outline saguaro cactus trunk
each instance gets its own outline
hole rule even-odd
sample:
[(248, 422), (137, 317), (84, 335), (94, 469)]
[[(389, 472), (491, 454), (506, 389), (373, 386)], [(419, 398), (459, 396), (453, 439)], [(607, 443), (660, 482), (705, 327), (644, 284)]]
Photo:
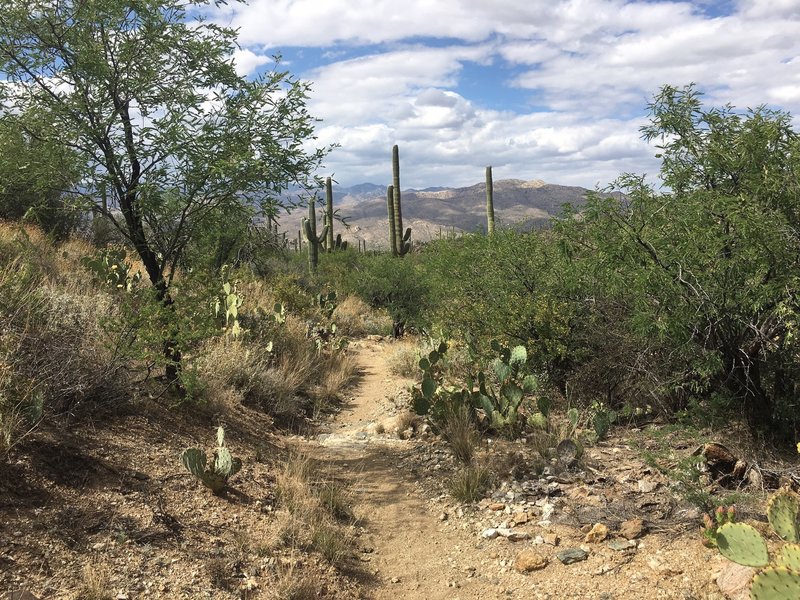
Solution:
[(316, 229), (316, 224), (315, 201), (313, 197), (309, 199), (308, 217), (303, 219), (303, 228), (308, 244), (308, 258), (309, 270), (313, 275), (318, 265), (319, 255), (318, 255), (322, 240), (325, 239), (328, 227), (326, 225), (319, 236), (317, 236)]
[(393, 178), (393, 196), (394, 230), (393, 253), (399, 256), (403, 256), (408, 253), (411, 247), (411, 228), (408, 228), (403, 234), (399, 166), (399, 148), (394, 144), (392, 152)]
[(485, 174), (486, 180), (486, 201), (487, 223), (487, 229), (489, 236), (495, 233), (495, 221), (493, 199), (493, 190), (492, 167), (487, 165)]
[(394, 197), (394, 187), (391, 185), (387, 187), (387, 206), (389, 229), (389, 237), (392, 254), (397, 255), (396, 233), (395, 226)]
[(333, 215), (333, 204), (332, 181), (331, 177), (326, 177), (326, 209), (324, 223), (328, 228), (325, 243), (326, 251), (330, 253), (334, 251)]

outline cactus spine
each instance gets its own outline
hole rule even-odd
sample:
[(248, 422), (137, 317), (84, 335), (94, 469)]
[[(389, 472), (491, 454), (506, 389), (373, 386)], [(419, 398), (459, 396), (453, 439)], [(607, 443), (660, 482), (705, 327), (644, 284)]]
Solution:
[[(326, 177), (326, 209), (324, 223), (328, 227), (325, 242), (326, 251), (330, 253), (334, 251), (333, 216), (333, 204), (332, 181), (331, 177)], [(340, 235), (338, 240), (341, 240)]]
[(312, 274), (316, 271), (318, 265), (319, 255), (319, 249), (327, 233), (328, 228), (326, 225), (319, 236), (317, 235), (316, 226), (315, 202), (313, 197), (309, 199), (308, 217), (303, 219), (303, 228), (308, 244), (308, 257), (309, 269)]
[(397, 145), (394, 145), (392, 151), (393, 181), (393, 202), (394, 224), (394, 253), (399, 256), (403, 256), (409, 252), (411, 247), (410, 236), (411, 238), (411, 228), (409, 228), (403, 233), (399, 165), (399, 149)]
[(493, 199), (493, 191), (492, 168), (491, 166), (486, 166), (486, 201), (487, 223), (488, 236), (494, 234), (495, 230), (495, 221)]

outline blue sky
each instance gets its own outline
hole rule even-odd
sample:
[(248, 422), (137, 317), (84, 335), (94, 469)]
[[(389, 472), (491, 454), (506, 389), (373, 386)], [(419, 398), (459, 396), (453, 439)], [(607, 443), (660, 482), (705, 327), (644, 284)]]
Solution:
[(495, 178), (543, 179), (548, 182), (589, 187), (606, 184), (623, 172), (657, 174), (656, 150), (641, 140), (638, 128), (646, 121), (645, 105), (661, 85), (696, 83), (713, 106), (729, 102), (743, 108), (764, 104), (800, 115), (800, 0), (745, 0), (680, 2), (607, 0), (251, 0), (249, 4), (228, 4), (215, 16), (220, 22), (238, 28), (241, 50), (236, 57), (239, 70), (250, 75), (271, 67), (271, 55), (282, 54), (285, 68), (314, 85), (308, 105), (311, 113), (322, 120), (317, 129), (319, 144), (340, 143), (326, 161), (325, 175), (333, 174), (341, 185), (390, 182), (392, 144), (400, 145), (403, 187), (470, 185), (482, 181), (484, 167), (492, 164)]

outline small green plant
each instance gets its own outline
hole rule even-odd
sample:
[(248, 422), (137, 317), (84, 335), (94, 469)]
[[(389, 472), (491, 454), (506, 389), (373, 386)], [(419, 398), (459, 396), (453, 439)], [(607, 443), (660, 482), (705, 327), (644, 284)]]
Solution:
[(197, 448), (188, 448), (181, 454), (181, 461), (187, 469), (215, 494), (219, 494), (225, 489), (228, 479), (239, 471), (242, 465), (241, 460), (233, 457), (225, 444), (225, 435), (223, 427), (217, 427), (217, 446), (214, 452), (212, 464), (208, 465), (205, 452)]
[(472, 408), (467, 405), (453, 406), (446, 417), (442, 426), (442, 435), (449, 445), (456, 459), (465, 464), (471, 463), (474, 453), (480, 442), (480, 434), (475, 426)]
[(800, 539), (800, 496), (786, 489), (781, 489), (770, 498), (767, 509), (768, 520), (776, 534), (785, 542), (771, 561), (766, 542), (756, 529), (744, 523), (726, 522), (717, 528), (715, 539), (717, 547), (722, 555), (736, 563), (762, 569), (752, 580), (750, 595), (752, 600), (776, 600), (794, 598), (800, 598)]
[(703, 525), (701, 528), (702, 542), (704, 546), (711, 548), (717, 547), (717, 542), (716, 538), (719, 527), (726, 524), (735, 522), (736, 515), (734, 506), (725, 507), (720, 505), (711, 515), (706, 512), (703, 516)]
[(92, 273), (94, 279), (114, 289), (124, 290), (130, 292), (140, 282), (142, 277), (139, 271), (133, 273), (131, 265), (127, 261), (127, 251), (121, 247), (110, 247), (99, 251), (95, 257), (83, 257), (80, 262), (88, 270)]

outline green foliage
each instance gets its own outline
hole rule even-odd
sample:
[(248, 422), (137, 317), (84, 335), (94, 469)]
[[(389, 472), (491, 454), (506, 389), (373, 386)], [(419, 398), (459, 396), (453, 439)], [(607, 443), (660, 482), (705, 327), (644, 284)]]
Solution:
[(217, 432), (217, 446), (214, 452), (212, 463), (208, 464), (205, 452), (197, 448), (188, 448), (181, 454), (181, 460), (184, 466), (207, 487), (215, 494), (221, 494), (226, 486), (229, 478), (237, 473), (241, 468), (242, 464), (240, 459), (232, 457), (231, 453), (225, 445), (225, 436), (223, 427), (218, 427)]
[(54, 133), (44, 114), (29, 112), (25, 114), (0, 113), (0, 220), (24, 220), (38, 225), (47, 233), (59, 239), (67, 237), (79, 224), (78, 214), (69, 197), (64, 194), (73, 187), (80, 177), (76, 153), (62, 143), (53, 141)]
[[(487, 415), (490, 429), (512, 433), (518, 428), (518, 411), (526, 394), (531, 394), (537, 390), (539, 385), (535, 376), (527, 372), (527, 353), (524, 346), (507, 347), (494, 340), (492, 347), (499, 355), (492, 364), (496, 386), (491, 385), (484, 373), (479, 371), (477, 378), (478, 390), (474, 398), (477, 404)], [(468, 388), (472, 386), (468, 381)]]
[[(140, 0), (133, 4), (124, 0), (84, 1), (9, 0), (0, 4), (0, 68), (8, 83), (0, 89), (4, 114), (18, 114), (26, 129), (45, 123), (36, 130), (45, 150), (64, 147), (74, 154), (79, 176), (70, 190), (83, 206), (104, 217), (135, 249), (159, 301), (168, 309), (176, 305), (171, 289), (185, 252), (211, 228), (224, 232), (223, 223), (249, 223), (255, 207), (264, 214), (273, 215), (284, 203), (281, 194), (293, 181), (310, 189), (314, 173), (327, 149), (307, 150), (316, 122), (306, 109), (308, 86), (276, 67), (253, 79), (238, 74), (235, 66), (236, 32), (206, 19), (207, 3), (203, 0)], [(181, 355), (177, 350), (177, 331), (162, 341), (168, 380), (178, 381)], [(64, 161), (63, 165), (71, 174), (74, 161)], [(66, 171), (60, 179), (70, 181)]]
[(797, 423), (798, 363), (796, 292), (798, 278), (797, 249), (800, 245), (800, 214), (795, 200), (798, 192), (798, 137), (787, 114), (760, 108), (741, 114), (729, 107), (705, 109), (692, 86), (681, 89), (664, 87), (650, 106), (651, 123), (642, 130), (646, 139), (658, 142), (662, 160), (661, 179), (669, 191), (657, 191), (640, 177), (622, 176), (611, 189), (622, 193), (616, 196), (594, 194), (589, 198), (581, 219), (563, 218), (557, 232), (574, 271), (580, 274), (581, 295), (596, 298), (590, 313), (616, 330), (621, 338), (648, 348), (648, 356), (638, 352), (625, 359), (647, 371), (662, 397), (670, 395), (680, 404), (689, 396), (705, 397), (714, 392), (724, 393), (742, 406), (754, 427), (781, 423), (786, 433), (794, 432)]
[(526, 395), (535, 392), (538, 386), (537, 379), (526, 371), (527, 353), (523, 346), (508, 348), (495, 341), (493, 345), (498, 356), (492, 363), (492, 371), (489, 376), (483, 371), (479, 371), (475, 377), (470, 376), (463, 385), (451, 385), (445, 381), (442, 363), (448, 346), (444, 341), (426, 357), (420, 359), (419, 366), (422, 371), (421, 385), (412, 389), (413, 409), (420, 415), (428, 415), (435, 426), (443, 422), (452, 411), (464, 406), (481, 410), (486, 417), (486, 425), (489, 429), (514, 435), (519, 430), (518, 411)]
[(215, 302), (214, 312), (217, 317), (222, 313), (224, 307), (224, 332), (234, 338), (240, 337), (243, 331), (239, 322), (239, 310), (244, 300), (238, 292), (236, 285), (224, 281), (221, 292)]
[(99, 251), (94, 257), (83, 257), (80, 262), (88, 270), (92, 273), (94, 279), (113, 289), (124, 290), (130, 293), (141, 280), (140, 271), (133, 273), (131, 265), (127, 260), (127, 251), (122, 247), (110, 247)]
[(422, 267), (415, 259), (418, 255), (409, 255), (402, 261), (393, 260), (392, 254), (361, 255), (346, 253), (344, 260), (358, 260), (353, 269), (342, 274), (341, 285), (346, 293), (354, 293), (374, 308), (385, 308), (396, 325), (407, 325), (423, 328), (428, 323), (429, 295), (429, 282)]
[(572, 352), (571, 322), (574, 310), (567, 301), (567, 293), (554, 293), (555, 286), (566, 273), (562, 268), (563, 261), (547, 233), (525, 234), (510, 230), (499, 230), (492, 236), (469, 234), (455, 240), (440, 240), (428, 243), (421, 256), (425, 280), (430, 287), (430, 318), (450, 337), (468, 337), (480, 356), (492, 356), (491, 340), (500, 338), (526, 344), (529, 360), (537, 372), (546, 373), (550, 379), (557, 379), (564, 369)]
[(326, 294), (321, 293), (317, 295), (316, 300), (317, 305), (328, 319), (332, 318), (333, 313), (338, 305), (337, 300), (337, 294), (333, 291), (331, 291)]

